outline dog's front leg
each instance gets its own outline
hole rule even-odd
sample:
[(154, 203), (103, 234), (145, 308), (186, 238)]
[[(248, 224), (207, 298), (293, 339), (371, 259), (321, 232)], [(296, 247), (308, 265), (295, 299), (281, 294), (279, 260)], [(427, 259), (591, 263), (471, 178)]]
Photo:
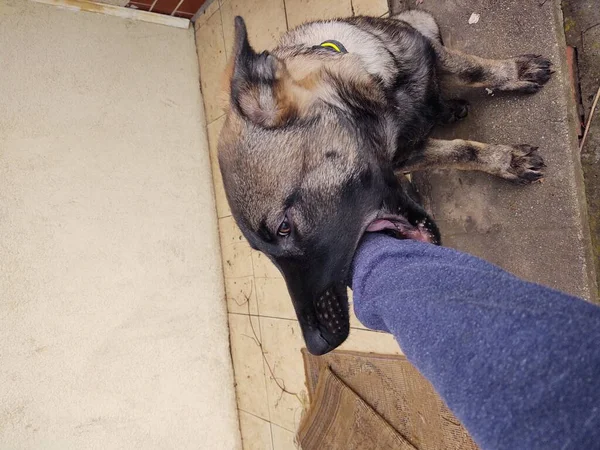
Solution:
[(448, 48), (436, 41), (431, 40), (436, 53), (438, 70), (441, 76), (452, 83), (474, 87), (483, 87), (506, 91), (515, 91), (527, 93), (537, 92), (550, 78), (552, 73), (550, 61), (538, 55), (523, 55), (508, 59), (500, 60), (486, 59), (462, 53)]
[(542, 158), (537, 152), (537, 148), (529, 145), (498, 145), (458, 139), (454, 140), (448, 140), (428, 139), (422, 148), (413, 152), (408, 159), (401, 163), (397, 170), (408, 172), (439, 168), (476, 171), (482, 171), (521, 184), (527, 184), (542, 178), (545, 165)]

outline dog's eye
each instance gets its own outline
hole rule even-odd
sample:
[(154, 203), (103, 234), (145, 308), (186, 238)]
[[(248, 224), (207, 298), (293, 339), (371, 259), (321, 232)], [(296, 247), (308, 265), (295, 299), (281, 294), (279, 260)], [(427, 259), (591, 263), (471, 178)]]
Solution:
[(279, 227), (277, 231), (278, 236), (287, 237), (291, 232), (291, 226), (286, 216), (282, 222)]

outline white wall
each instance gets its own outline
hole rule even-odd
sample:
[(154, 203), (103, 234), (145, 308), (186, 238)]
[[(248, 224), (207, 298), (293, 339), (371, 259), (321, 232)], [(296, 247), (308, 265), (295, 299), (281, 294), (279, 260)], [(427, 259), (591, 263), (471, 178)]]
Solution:
[(5, 449), (231, 449), (240, 448), (213, 194), (193, 32), (96, 14), (70, 11), (20, 0), (0, 0), (0, 448)]

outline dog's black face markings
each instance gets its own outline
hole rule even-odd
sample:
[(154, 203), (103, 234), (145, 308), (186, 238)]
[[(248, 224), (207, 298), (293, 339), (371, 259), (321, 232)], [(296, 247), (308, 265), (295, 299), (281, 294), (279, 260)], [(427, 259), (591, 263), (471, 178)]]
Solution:
[[(274, 229), (266, 229), (264, 224), (253, 230), (246, 219), (246, 213), (233, 209), (233, 213), (243, 233), (253, 248), (263, 252), (281, 272), (286, 282), (308, 351), (316, 355), (325, 354), (342, 344), (348, 336), (350, 327), (346, 287), (354, 253), (369, 224), (379, 217), (402, 216), (416, 229), (420, 226), (430, 231), (433, 243), (439, 243), (439, 233), (436, 226), (424, 210), (407, 196), (397, 183), (392, 172), (384, 176), (380, 170), (365, 170), (349, 181), (337, 187), (329, 199), (323, 199), (318, 192), (300, 188), (293, 203), (287, 204), (286, 214), (290, 231), (283, 236)], [(386, 230), (398, 238), (406, 238), (401, 230)], [(330, 206), (326, 209), (314, 207), (325, 201)]]
[[(348, 299), (346, 291), (347, 279), (354, 252), (369, 221), (374, 218), (383, 200), (383, 184), (374, 182), (372, 174), (359, 174), (336, 188), (328, 199), (314, 197), (320, 193), (308, 187), (296, 194), (293, 202), (288, 205), (291, 231), (287, 236), (265, 240), (263, 232), (244, 229), (244, 233), (254, 246), (265, 253), (279, 269), (285, 278), (308, 350), (314, 354), (324, 354), (340, 345), (347, 338), (349, 331)], [(313, 206), (323, 199), (332, 206), (324, 212)]]

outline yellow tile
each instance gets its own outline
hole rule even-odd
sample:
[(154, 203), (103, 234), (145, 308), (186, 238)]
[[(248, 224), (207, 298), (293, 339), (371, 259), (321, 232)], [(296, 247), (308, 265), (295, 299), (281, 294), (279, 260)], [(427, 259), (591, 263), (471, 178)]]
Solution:
[[(289, 430), (296, 430), (300, 422), (308, 398), (305, 384), (304, 367), (302, 356), (300, 350), (305, 346), (298, 323), (290, 320), (260, 317), (263, 348), (265, 352), (266, 359), (274, 375), (275, 380), (269, 370), (265, 368), (271, 422)], [(282, 391), (282, 387), (284, 387), (287, 392)]]
[(320, 0), (286, 0), (285, 4), (287, 13), (288, 25), (290, 29), (308, 21), (328, 19), (352, 16), (351, 0), (330, 1)]
[(218, 148), (218, 141), (221, 130), (225, 121), (225, 117), (224, 115), (208, 124), (207, 128), (209, 144), (211, 163), (215, 193), (217, 212), (217, 216), (220, 218), (230, 216), (231, 212), (225, 193), (221, 173), (219, 168), (217, 146)]
[(200, 79), (206, 114), (207, 123), (211, 122), (223, 114), (223, 102), (221, 89), (222, 77), (226, 66), (227, 60), (223, 38), (223, 30), (221, 20), (221, 14), (217, 12), (207, 19), (206, 23), (200, 25), (196, 31), (196, 40), (200, 71)]
[(244, 411), (239, 410), (240, 429), (241, 431), (243, 447), (244, 450), (272, 450), (271, 423), (266, 421)]
[(230, 216), (219, 219), (219, 224), (221, 245), (221, 249), (223, 264), (223, 271), (225, 278), (240, 278), (253, 276), (252, 261), (252, 250), (248, 243), (235, 223), (234, 218)]
[(256, 295), (258, 306), (259, 314), (265, 316), (280, 318), (296, 319), (296, 315), (293, 306), (286, 284), (282, 276), (275, 278), (256, 278), (255, 282), (256, 286)]
[(400, 348), (393, 335), (386, 333), (362, 329), (351, 329), (349, 337), (339, 348), (339, 350), (344, 350), (376, 353), (381, 354), (401, 355), (402, 353)]
[(244, 0), (227, 0), (221, 8), (226, 47), (226, 51), (230, 54), (233, 46), (234, 24), (234, 18), (238, 15), (243, 17), (246, 23), (250, 43), (256, 51), (269, 50), (275, 47), (280, 36), (287, 30), (285, 13), (284, 0), (256, 0), (252, 1)]
[(261, 252), (254, 250), (252, 252), (252, 259), (254, 270), (254, 275), (258, 278), (276, 278), (281, 277), (281, 273), (279, 271), (271, 261)]
[(204, 11), (196, 20), (195, 25), (196, 30), (207, 22), (210, 17), (218, 11), (220, 4), (219, 0), (213, 0)]
[(273, 450), (296, 450), (300, 448), (295, 442), (295, 433), (280, 427), (272, 423), (272, 432)]
[(352, 0), (352, 4), (354, 11), (354, 15), (364, 15), (369, 16), (380, 17), (388, 13), (388, 7), (387, 0)]
[(258, 344), (261, 335), (257, 316), (229, 314), (229, 319), (231, 350), (236, 386), (236, 395), (239, 408), (266, 420), (269, 418), (269, 409), (265, 378), (262, 352)]
[(228, 312), (232, 313), (257, 315), (258, 313), (255, 284), (252, 276), (240, 278), (225, 278), (225, 287)]
[(228, 217), (219, 219), (219, 226), (221, 237), (221, 246), (229, 246), (234, 245), (240, 242), (246, 242), (245, 238), (240, 230), (237, 225), (233, 217)]

